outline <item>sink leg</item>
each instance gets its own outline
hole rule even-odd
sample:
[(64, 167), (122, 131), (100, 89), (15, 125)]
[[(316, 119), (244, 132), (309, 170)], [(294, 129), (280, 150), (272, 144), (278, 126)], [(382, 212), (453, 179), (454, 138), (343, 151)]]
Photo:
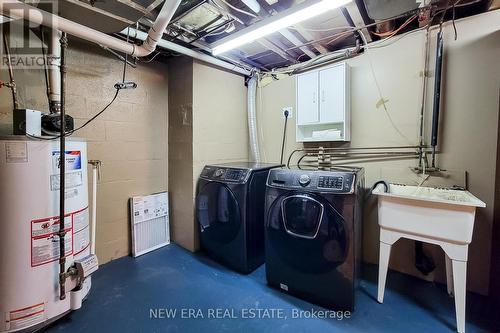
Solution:
[(453, 275), (452, 260), (447, 256), (449, 255), (445, 254), (446, 273), (447, 283), (447, 291), (450, 296), (453, 296)]
[(453, 276), (453, 280), (455, 300), (456, 317), (457, 327), (457, 331), (460, 333), (465, 333), (465, 315), (466, 293), (466, 286), (467, 262), (465, 261), (452, 260)]
[(378, 289), (377, 299), (379, 303), (383, 303), (384, 293), (387, 273), (390, 256), (391, 249), (391, 245), (381, 242), (380, 241), (379, 264)]

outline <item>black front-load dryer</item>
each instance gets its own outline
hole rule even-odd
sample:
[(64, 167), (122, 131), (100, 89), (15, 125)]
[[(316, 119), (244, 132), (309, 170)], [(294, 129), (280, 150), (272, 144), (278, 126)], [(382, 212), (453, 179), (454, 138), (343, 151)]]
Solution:
[(286, 292), (330, 309), (348, 311), (354, 310), (354, 293), (359, 274), (359, 265), (361, 257), (361, 221), (364, 178), (362, 168), (343, 169), (339, 171), (318, 171), (279, 169), (272, 169), (268, 177), (266, 196), (265, 249), (266, 277), (269, 285), (279, 288)]
[(249, 273), (264, 263), (264, 214), (266, 182), (269, 170), (279, 166), (272, 164), (264, 164), (241, 162), (205, 166), (198, 181), (196, 201), (196, 216), (200, 231), (200, 241), (202, 250), (215, 260), (241, 273)]

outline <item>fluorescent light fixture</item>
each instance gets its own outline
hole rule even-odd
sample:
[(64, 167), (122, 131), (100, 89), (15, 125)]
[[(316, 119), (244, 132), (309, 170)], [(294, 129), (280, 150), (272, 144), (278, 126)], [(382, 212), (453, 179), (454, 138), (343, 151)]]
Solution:
[(251, 42), (270, 34), (277, 32), (280, 30), (332, 10), (350, 3), (353, 0), (309, 0), (267, 19), (265, 19), (228, 37), (221, 40), (212, 50), (212, 55), (217, 55)]

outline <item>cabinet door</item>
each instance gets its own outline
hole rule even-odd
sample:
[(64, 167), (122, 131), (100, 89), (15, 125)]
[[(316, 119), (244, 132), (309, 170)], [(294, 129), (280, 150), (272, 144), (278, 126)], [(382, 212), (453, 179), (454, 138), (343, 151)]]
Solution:
[(345, 121), (346, 91), (346, 73), (345, 64), (339, 64), (339, 65), (319, 71), (319, 84), (320, 102), (319, 107), (320, 123), (332, 123), (343, 122)]
[(299, 125), (315, 123), (319, 122), (318, 94), (318, 72), (311, 72), (297, 76), (297, 121)]

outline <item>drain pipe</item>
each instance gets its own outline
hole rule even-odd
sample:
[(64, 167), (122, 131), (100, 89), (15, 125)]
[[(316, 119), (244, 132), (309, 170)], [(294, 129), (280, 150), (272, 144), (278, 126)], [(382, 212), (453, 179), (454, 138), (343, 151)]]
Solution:
[(251, 156), (251, 161), (259, 163), (261, 159), (258, 140), (257, 128), (256, 107), (257, 76), (253, 75), (248, 81), (247, 97), (248, 119), (249, 139)]
[(181, 0), (166, 0), (155, 22), (149, 31), (148, 35), (143, 44), (139, 46), (111, 36), (96, 30), (61, 17), (40, 9), (16, 0), (0, 0), (0, 14), (15, 19), (24, 19), (32, 23), (49, 27), (100, 45), (121, 52), (137, 57), (143, 57), (149, 55), (155, 50), (157, 43), (161, 38), (163, 33), (181, 2)]
[(88, 164), (92, 165), (92, 201), (91, 224), (91, 254), (95, 254), (96, 234), (96, 230), (97, 206), (96, 208), (97, 202), (97, 181), (100, 176), (100, 172), (101, 160), (88, 160)]

